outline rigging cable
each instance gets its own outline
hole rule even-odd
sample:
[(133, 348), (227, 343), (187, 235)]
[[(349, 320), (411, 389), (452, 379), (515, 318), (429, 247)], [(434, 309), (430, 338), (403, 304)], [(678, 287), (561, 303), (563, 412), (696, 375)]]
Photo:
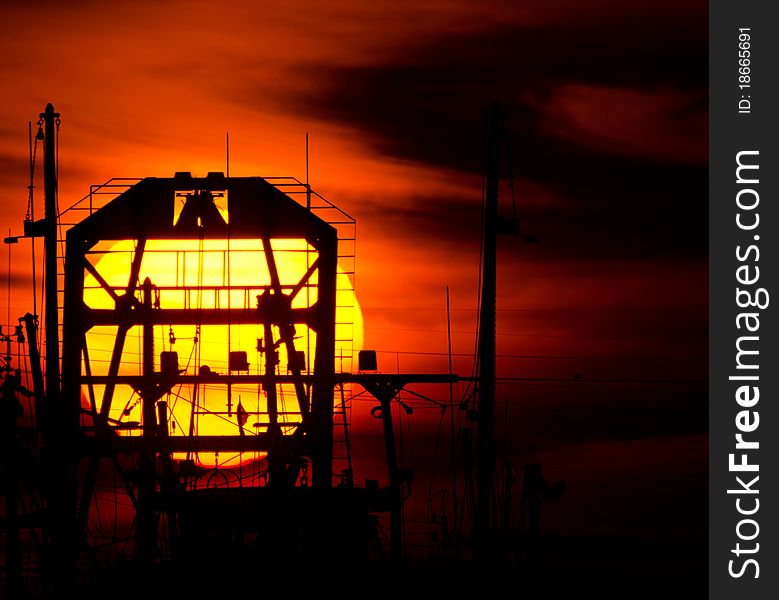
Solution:
[[(32, 123), (28, 121), (28, 132), (30, 151), (30, 176), (27, 212), (25, 218), (26, 221), (34, 222), (35, 218), (34, 203), (34, 177), (37, 152), (37, 143), (40, 135), (42, 137), (42, 118), (38, 123), (38, 131), (33, 142), (32, 133)], [(33, 303), (33, 314), (37, 316), (37, 297), (35, 284), (36, 278), (36, 258), (35, 254), (36, 240), (34, 235), (31, 239), (32, 249), (32, 281)], [(36, 338), (37, 336), (37, 327), (36, 329)]]

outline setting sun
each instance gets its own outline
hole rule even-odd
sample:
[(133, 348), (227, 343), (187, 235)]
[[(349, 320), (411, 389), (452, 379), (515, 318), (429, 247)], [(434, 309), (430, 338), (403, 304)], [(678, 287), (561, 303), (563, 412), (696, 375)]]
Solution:
[[(207, 310), (234, 309), (256, 311), (259, 300), (272, 282), (263, 240), (244, 239), (166, 240), (147, 240), (137, 281), (151, 281), (154, 306), (168, 309)], [(258, 321), (257, 325), (244, 324), (218, 325), (154, 325), (155, 370), (176, 369), (182, 375), (266, 374), (266, 345), (270, 342), (277, 356), (275, 374), (284, 375), (298, 367), (300, 374), (311, 374), (316, 332), (305, 324), (295, 324), (292, 344), (282, 343), (279, 327), (270, 328), (272, 340), (268, 340), (268, 328)], [(254, 435), (267, 432), (269, 425), (268, 393), (261, 384), (199, 384), (179, 383), (164, 398), (169, 406), (169, 435)], [(115, 242), (101, 242), (93, 248), (84, 286), (84, 302), (91, 309), (113, 309), (116, 301), (108, 289), (119, 295), (128, 285), (136, 244), (132, 239)], [(291, 309), (305, 309), (317, 303), (318, 270), (315, 263), (318, 253), (304, 239), (271, 239), (270, 244), (283, 294), (292, 296)], [(351, 371), (357, 350), (362, 346), (363, 329), (362, 316), (349, 275), (339, 267), (336, 279), (336, 371)], [(139, 435), (143, 401), (129, 386), (117, 386), (108, 415), (125, 435)], [(92, 375), (107, 375), (117, 333), (117, 326), (94, 326), (85, 334)], [(278, 421), (283, 435), (290, 435), (302, 418), (294, 383), (277, 383)], [(143, 370), (141, 326), (128, 331), (117, 375), (141, 375)], [(234, 466), (263, 456), (257, 452), (216, 455), (201, 452), (192, 456), (201, 466)], [(99, 399), (104, 395), (106, 385), (94, 385), (91, 392), (84, 387), (82, 394), (86, 402), (90, 394)], [(140, 290), (136, 290), (137, 300), (142, 301)]]

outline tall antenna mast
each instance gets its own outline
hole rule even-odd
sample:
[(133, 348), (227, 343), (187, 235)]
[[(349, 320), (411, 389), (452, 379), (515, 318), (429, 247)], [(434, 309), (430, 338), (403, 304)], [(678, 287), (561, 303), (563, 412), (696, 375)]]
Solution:
[[(58, 303), (57, 234), (58, 225), (57, 198), (56, 130), (59, 123), (60, 114), (55, 112), (50, 102), (40, 115), (44, 128), (44, 207), (43, 230), (45, 259), (44, 266), (45, 290), (45, 330), (46, 334), (45, 411), (38, 417), (44, 440), (43, 452), (47, 475), (47, 489), (49, 517), (51, 524), (52, 560), (54, 567), (53, 585), (56, 595), (66, 595), (75, 583), (75, 569), (77, 550), (76, 532), (73, 517), (77, 499), (76, 484), (74, 439), (71, 435), (76, 433), (72, 416), (79, 414), (72, 409), (79, 404), (79, 398), (68, 397), (67, 406), (63, 404), (60, 391), (59, 307)], [(76, 415), (75, 426), (78, 422)]]
[(495, 437), (496, 312), (497, 246), (497, 219), (500, 152), (500, 109), (494, 102), (487, 112), (486, 190), (483, 239), (483, 273), (481, 297), (478, 355), (479, 361), (477, 472), (477, 490), (474, 520), (474, 531), (478, 552), (484, 557), (487, 553), (495, 503), (495, 466), (496, 460)]
[(55, 112), (53, 106), (50, 102), (40, 117), (44, 122), (44, 237), (45, 259), (45, 300), (46, 352), (46, 378), (47, 420), (51, 415), (51, 411), (55, 410), (59, 402), (60, 369), (59, 364), (59, 319), (57, 286), (58, 282), (57, 271), (57, 181), (55, 155), (56, 142), (55, 137), (55, 122), (61, 115)]

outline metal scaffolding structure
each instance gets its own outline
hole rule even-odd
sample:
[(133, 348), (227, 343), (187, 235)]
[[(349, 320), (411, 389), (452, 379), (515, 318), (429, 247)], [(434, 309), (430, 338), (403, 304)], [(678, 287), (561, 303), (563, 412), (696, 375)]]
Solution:
[[(294, 177), (229, 177), (213, 172), (202, 178), (179, 172), (173, 178), (111, 179), (59, 214), (56, 209), (55, 127), (60, 119), (50, 104), (40, 118), (45, 151), (46, 214), (43, 219), (25, 221), (25, 237), (45, 239), (45, 335), (39, 335), (37, 315), (20, 318), (28, 337), (25, 361), (33, 373), (34, 389), (28, 392), (7, 368), (5, 397), (30, 396), (26, 422), (29, 452), (39, 478), (23, 487), (18, 476), (6, 472), (6, 590), (13, 594), (24, 588), (35, 595), (62, 594), (128, 563), (142, 577), (172, 566), (196, 571), (203, 562), (233, 556), (237, 548), (269, 565), (299, 560), (321, 569), (337, 563), (354, 565), (383, 555), (376, 514), (389, 515), (391, 563), (402, 562), (402, 504), (409, 474), (398, 465), (391, 403), (406, 384), (452, 382), (454, 375), (394, 374), (356, 371), (354, 342), (356, 311), (353, 289), (356, 221)], [(380, 402), (373, 414), (382, 420), (389, 486), (355, 486), (349, 436), (352, 388), (358, 384)], [(22, 427), (8, 417), (8, 456), (16, 456)], [(34, 585), (19, 575), (25, 551)], [(22, 551), (20, 523), (34, 543)]]
[[(373, 351), (356, 360), (354, 340), (361, 327), (354, 293), (356, 221), (296, 178), (177, 174), (171, 178), (111, 179), (62, 212), (57, 212), (56, 145), (59, 116), (49, 104), (41, 115), (37, 139), (44, 141), (45, 217), (36, 221), (30, 209), (22, 238), (44, 238), (45, 313), (40, 334), (38, 315), (26, 313), (13, 333), (0, 331), (0, 342), (7, 345), (1, 394), (3, 528), (5, 535), (4, 591), (9, 595), (58, 596), (97, 582), (119, 568), (132, 577), (192, 574), (230, 560), (326, 571), (349, 564), (353, 569), (377, 559), (395, 569), (404, 563), (403, 505), (415, 473), (403, 465), (393, 413), (412, 412), (398, 397), (408, 384), (454, 383), (461, 379), (450, 370), (447, 374), (379, 373)], [(518, 232), (518, 221), (508, 223), (497, 215), (501, 128), (497, 106), (488, 112), (488, 142), (478, 349), (473, 384), (476, 455), (472, 461), (470, 429), (454, 430), (454, 397), (451, 401), (453, 514), (441, 526), (445, 556), (455, 558), (468, 547), (483, 568), (493, 562), (501, 522), (504, 537), (510, 531), (514, 465), (503, 464), (502, 496), (496, 493), (495, 383), (496, 235)], [(379, 401), (369, 414), (381, 420), (387, 486), (370, 479), (361, 487), (355, 483), (350, 438), (353, 386)], [(538, 539), (538, 507), (543, 497), (559, 495), (560, 484), (546, 485), (538, 465), (527, 472), (521, 507), (522, 526)], [(17, 342), (16, 358), (32, 375), (24, 380), (12, 365), (12, 342)], [(466, 487), (458, 509), (457, 477)], [(390, 532), (382, 536), (380, 519), (387, 518)], [(463, 458), (454, 457), (459, 442)]]

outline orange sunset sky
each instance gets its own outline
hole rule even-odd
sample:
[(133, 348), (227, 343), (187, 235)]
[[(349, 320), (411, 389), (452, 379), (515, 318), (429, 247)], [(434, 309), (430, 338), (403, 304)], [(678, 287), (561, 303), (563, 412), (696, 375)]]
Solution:
[[(540, 237), (536, 246), (511, 238), (499, 239), (498, 302), (498, 377), (547, 380), (503, 382), (498, 386), (498, 414), (508, 415), (506, 451), (519, 462), (540, 460), (547, 478), (568, 480), (567, 531), (584, 535), (667, 536), (695, 542), (705, 539), (707, 323), (707, 6), (706, 2), (535, 1), (331, 2), (76, 1), (3, 4), (0, 14), (0, 229), (20, 235), (26, 207), (28, 168), (27, 126), (50, 101), (61, 114), (59, 207), (65, 208), (111, 177), (171, 176), (178, 170), (200, 175), (225, 169), (225, 131), (230, 133), (231, 176), (305, 175), (305, 132), (310, 133), (310, 180), (314, 189), (356, 218), (358, 224), (356, 292), (364, 312), (366, 347), (377, 349), (382, 371), (446, 372), (445, 286), (451, 287), (455, 372), (471, 374), (476, 314), (484, 109), (493, 98), (503, 106), (511, 142), (517, 206), (524, 232)], [(29, 310), (28, 241), (13, 247), (11, 320)], [(422, 414), (417, 431), (416, 456), (428, 454), (435, 424)], [(512, 215), (508, 179), (501, 183), (500, 212)], [(42, 179), (37, 180), (36, 208), (42, 215)], [(0, 311), (4, 323), (8, 298), (1, 294)], [(444, 400), (448, 390), (426, 390)]]

